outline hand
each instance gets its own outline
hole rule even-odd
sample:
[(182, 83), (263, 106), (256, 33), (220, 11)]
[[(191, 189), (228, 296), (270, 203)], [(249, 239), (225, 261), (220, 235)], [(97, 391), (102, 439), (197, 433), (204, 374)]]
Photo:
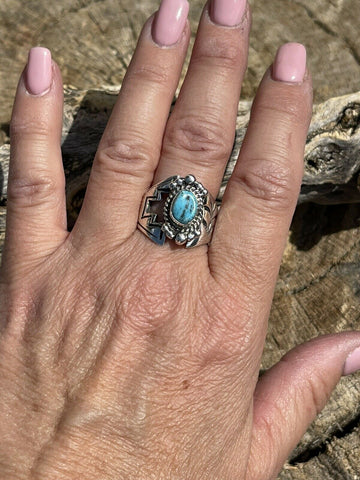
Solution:
[(186, 0), (164, 0), (159, 12), (146, 23), (114, 109), (98, 149), (80, 216), (71, 234), (67, 232), (63, 173), (60, 148), (62, 113), (62, 84), (59, 70), (46, 49), (33, 49), (17, 90), (11, 126), (11, 163), (8, 193), (7, 231), (1, 273), (0, 406), (0, 479), (26, 479), (183, 479), (273, 479), (317, 412), (321, 410), (343, 372), (350, 373), (360, 366), (358, 352), (345, 359), (360, 343), (360, 334), (352, 333), (320, 338), (291, 352), (258, 381), (258, 374), (275, 281), (301, 182), (304, 144), (311, 113), (311, 78), (305, 67), (305, 49), (296, 43), (282, 47), (260, 85), (237, 166), (227, 188), (210, 247), (204, 246), (188, 250), (167, 242), (162, 248), (154, 244), (136, 228), (140, 203), (149, 186), (174, 174), (193, 174), (216, 196), (233, 143), (238, 100), (247, 60), (250, 13), (243, 1), (216, 0), (204, 9), (188, 73), (173, 112), (167, 117), (189, 43)]

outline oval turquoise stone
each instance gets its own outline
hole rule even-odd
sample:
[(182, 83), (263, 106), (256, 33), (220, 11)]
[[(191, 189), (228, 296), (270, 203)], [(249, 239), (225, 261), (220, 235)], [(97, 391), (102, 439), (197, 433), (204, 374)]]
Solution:
[(189, 223), (193, 220), (195, 216), (197, 211), (198, 203), (195, 195), (191, 192), (186, 190), (182, 190), (176, 195), (172, 203), (171, 210), (172, 215), (175, 220), (180, 223), (185, 225)]

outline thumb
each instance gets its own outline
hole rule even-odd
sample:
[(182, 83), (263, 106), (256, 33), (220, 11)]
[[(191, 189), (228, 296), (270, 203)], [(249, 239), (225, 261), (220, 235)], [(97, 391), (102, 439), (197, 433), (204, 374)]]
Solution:
[(254, 395), (253, 433), (252, 438), (251, 451), (246, 480), (267, 480), (275, 478), (291, 452), (302, 437), (309, 425), (324, 407), (341, 376), (353, 373), (360, 369), (360, 332), (347, 332), (339, 334), (320, 337), (293, 349), (259, 379)]

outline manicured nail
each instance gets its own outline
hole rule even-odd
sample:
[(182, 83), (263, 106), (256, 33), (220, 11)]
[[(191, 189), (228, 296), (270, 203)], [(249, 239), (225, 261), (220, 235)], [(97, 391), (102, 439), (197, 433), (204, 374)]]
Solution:
[(180, 39), (185, 26), (189, 10), (189, 4), (187, 0), (162, 0), (160, 7), (156, 15), (153, 25), (153, 29), (152, 33), (154, 41), (161, 46), (170, 46), (176, 44)]
[(246, 7), (246, 0), (213, 0), (211, 5), (210, 12), (211, 17), (214, 23), (225, 26), (231, 27), (239, 24), (241, 21), (244, 15)]
[(39, 47), (34, 47), (29, 51), (28, 62), (26, 70), (26, 86), (29, 93), (33, 95), (40, 95), (46, 92), (50, 88), (52, 80), (52, 71), (51, 52), (47, 48)]
[(356, 349), (347, 357), (344, 367), (343, 374), (344, 375), (349, 375), (356, 372), (356, 371), (360, 370), (360, 347)]
[(296, 43), (287, 43), (279, 48), (273, 66), (272, 76), (274, 80), (291, 83), (301, 83), (304, 78), (306, 70), (306, 49), (302, 44)]

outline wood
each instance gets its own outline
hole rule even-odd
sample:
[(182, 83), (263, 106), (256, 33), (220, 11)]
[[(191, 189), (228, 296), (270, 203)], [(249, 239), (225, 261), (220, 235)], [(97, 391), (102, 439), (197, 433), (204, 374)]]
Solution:
[[(253, 24), (248, 71), (243, 90), (244, 103), (240, 104), (237, 139), (233, 159), (239, 146), (248, 118), (249, 105), (263, 72), (272, 61), (277, 46), (286, 41), (301, 41), (307, 45), (309, 56), (309, 65), (313, 75), (316, 107), (306, 151), (306, 166), (302, 192), (289, 236), (275, 292), (262, 368), (268, 368), (293, 346), (318, 334), (360, 328), (360, 203), (340, 204), (344, 201), (358, 202), (358, 189), (356, 183), (359, 173), (359, 96), (327, 99), (359, 91), (360, 65), (360, 50), (359, 35), (360, 2), (352, 0), (272, 0), (270, 9), (268, 0), (250, 0), (253, 5)], [(26, 61), (27, 48), (39, 44), (50, 47), (63, 73), (65, 83), (74, 87), (67, 90), (63, 152), (68, 184), (68, 201), (70, 224), (74, 221), (88, 177), (88, 163), (95, 149), (114, 101), (114, 92), (106, 92), (100, 85), (120, 84), (136, 43), (136, 39), (144, 21), (157, 7), (157, 0), (59, 0), (53, 3), (46, 0), (1, 0), (0, 5), (0, 88), (2, 95), (0, 114), (0, 145), (8, 142), (8, 129), (12, 101), (18, 77)], [(360, 478), (360, 377), (355, 375), (341, 381), (330, 402), (308, 431), (279, 476), (280, 480), (354, 480)], [(1, 176), (6, 179), (7, 173), (8, 144), (0, 148), (0, 245), (4, 237), (6, 191)], [(190, 21), (194, 36), (203, 1), (191, 0)], [(324, 204), (302, 203), (310, 198)], [(74, 121), (74, 114), (81, 107)], [(341, 187), (343, 194), (336, 193)]]

